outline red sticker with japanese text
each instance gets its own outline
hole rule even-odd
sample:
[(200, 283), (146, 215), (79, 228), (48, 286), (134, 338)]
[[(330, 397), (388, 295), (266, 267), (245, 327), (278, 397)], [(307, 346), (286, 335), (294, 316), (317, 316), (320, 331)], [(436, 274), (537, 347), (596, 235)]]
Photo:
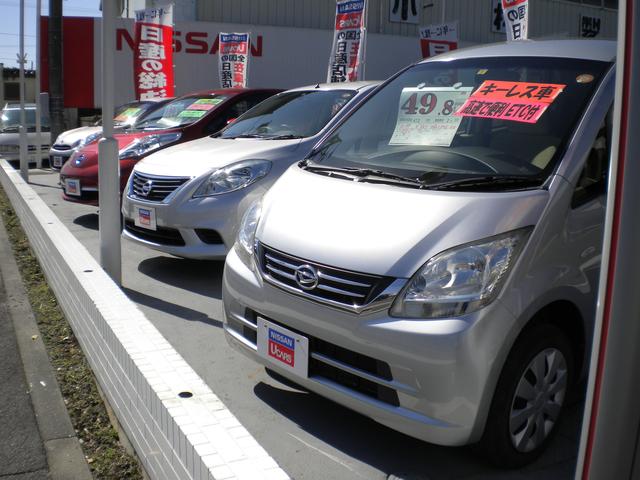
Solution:
[(459, 116), (465, 116), (506, 120), (528, 123), (537, 123), (541, 116), (563, 91), (566, 85), (560, 84), (502, 81), (486, 80), (479, 87), (455, 113)]

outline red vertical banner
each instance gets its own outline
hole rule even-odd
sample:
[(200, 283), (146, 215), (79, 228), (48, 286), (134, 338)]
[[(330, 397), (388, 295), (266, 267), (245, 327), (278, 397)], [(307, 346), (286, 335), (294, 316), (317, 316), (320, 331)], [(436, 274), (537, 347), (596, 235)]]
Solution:
[(342, 1), (338, 0), (336, 4), (336, 16), (334, 36), (327, 77), (327, 82), (337, 82), (356, 81), (362, 78), (362, 65), (363, 49), (366, 31), (365, 25), (366, 13), (366, 0), (352, 0)]
[(134, 62), (134, 79), (136, 98), (142, 100), (154, 98), (174, 97), (174, 74), (172, 45), (173, 39), (173, 5), (164, 6), (135, 11), (135, 39)]
[(220, 83), (222, 88), (243, 88), (247, 87), (248, 81), (248, 64), (250, 44), (250, 33), (219, 33), (219, 75)]

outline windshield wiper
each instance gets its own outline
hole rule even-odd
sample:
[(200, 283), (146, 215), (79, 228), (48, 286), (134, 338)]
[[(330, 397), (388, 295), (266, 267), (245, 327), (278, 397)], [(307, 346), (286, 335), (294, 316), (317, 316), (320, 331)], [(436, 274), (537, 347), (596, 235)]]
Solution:
[(511, 175), (487, 175), (489, 176), (473, 177), (433, 184), (425, 184), (426, 188), (433, 190), (479, 189), (484, 189), (488, 187), (496, 187), (505, 186), (526, 188), (527, 187), (538, 186), (543, 181), (537, 176)]
[(258, 134), (239, 134), (241, 135), (229, 136), (223, 136), (220, 138), (227, 139), (248, 138), (266, 138), (262, 135)]
[(281, 140), (292, 139), (296, 139), (305, 138), (301, 135), (289, 134), (283, 134), (281, 135), (277, 135), (273, 136), (265, 137), (264, 136), (265, 140)]
[[(328, 176), (333, 176), (332, 174), (337, 173), (338, 175), (345, 174), (349, 178), (355, 181), (375, 183), (388, 183), (390, 179), (396, 183), (400, 183), (409, 185), (415, 188), (425, 188), (425, 184), (417, 179), (394, 174), (380, 170), (364, 168), (348, 168), (311, 165), (307, 162), (305, 163), (301, 162), (300, 167), (304, 169), (312, 172), (324, 174)], [(350, 176), (355, 178), (350, 178)]]

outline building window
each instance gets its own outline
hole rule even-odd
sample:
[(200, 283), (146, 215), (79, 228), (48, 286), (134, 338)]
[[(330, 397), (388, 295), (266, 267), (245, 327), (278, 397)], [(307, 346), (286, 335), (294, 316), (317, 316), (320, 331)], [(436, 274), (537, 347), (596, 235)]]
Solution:
[(5, 90), (4, 94), (5, 100), (19, 100), (20, 96), (19, 82), (6, 82), (4, 86)]

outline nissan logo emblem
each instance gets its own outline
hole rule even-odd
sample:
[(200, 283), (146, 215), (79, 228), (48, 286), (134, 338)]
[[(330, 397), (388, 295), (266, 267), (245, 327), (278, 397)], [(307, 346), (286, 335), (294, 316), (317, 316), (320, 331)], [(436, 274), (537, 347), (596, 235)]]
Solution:
[(141, 194), (146, 197), (147, 196), (148, 196), (151, 191), (153, 186), (153, 182), (152, 180), (148, 180), (142, 185), (141, 190)]
[(312, 290), (317, 286), (319, 281), (318, 274), (315, 268), (309, 265), (302, 265), (296, 269), (295, 274), (295, 279), (297, 283), (302, 289), (307, 290)]

